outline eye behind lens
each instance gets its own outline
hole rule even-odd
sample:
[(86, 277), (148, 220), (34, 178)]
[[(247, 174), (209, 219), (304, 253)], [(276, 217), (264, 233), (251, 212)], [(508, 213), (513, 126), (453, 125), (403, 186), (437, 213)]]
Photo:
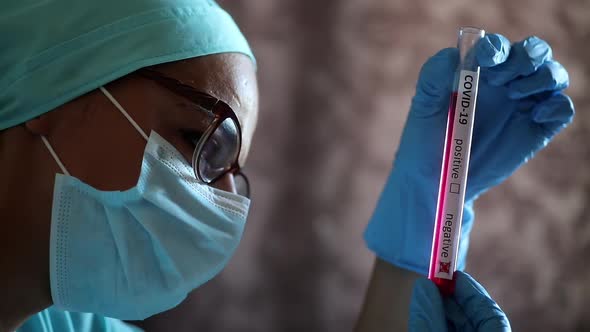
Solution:
[(184, 129), (179, 132), (181, 132), (181, 136), (185, 142), (186, 141), (189, 144), (194, 148), (197, 144), (200, 138), (201, 138), (203, 134), (204, 133), (189, 129)]
[[(239, 131), (234, 120), (228, 117), (218, 125), (208, 137), (206, 141), (202, 142), (202, 146), (198, 146), (198, 155), (193, 155), (193, 164), (201, 179), (206, 182), (214, 180), (231, 170), (236, 163), (239, 154), (240, 146), (240, 142)], [(189, 139), (195, 137), (188, 135)]]

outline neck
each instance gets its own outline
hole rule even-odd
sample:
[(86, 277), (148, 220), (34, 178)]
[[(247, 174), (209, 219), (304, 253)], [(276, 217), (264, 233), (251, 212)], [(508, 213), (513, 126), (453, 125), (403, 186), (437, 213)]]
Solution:
[(16, 331), (19, 327), (19, 326), (23, 324), (30, 315), (29, 313), (24, 315), (20, 313), (4, 312), (0, 312), (0, 332), (9, 332)]
[(45, 160), (42, 143), (38, 137), (32, 135), (21, 125), (0, 132), (0, 204), (0, 223), (3, 237), (0, 247), (0, 264), (3, 272), (0, 276), (0, 332), (14, 330), (30, 316), (46, 308), (51, 305), (49, 278), (49, 246), (50, 222), (53, 182), (55, 164), (45, 165), (39, 160)]

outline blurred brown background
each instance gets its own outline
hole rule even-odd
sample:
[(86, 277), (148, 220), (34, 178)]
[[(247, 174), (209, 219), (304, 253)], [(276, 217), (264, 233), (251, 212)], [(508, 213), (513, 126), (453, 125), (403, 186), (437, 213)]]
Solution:
[(590, 265), (586, 255), (590, 254), (590, 172), (586, 171), (590, 160), (590, 0), (549, 1), (542, 0), (479, 2), (463, 0), (436, 0), (290, 1), (252, 0), (248, 1), (221, 1), (221, 5), (232, 13), (250, 41), (258, 60), (261, 106), (259, 127), (247, 168), (254, 188), (254, 200), (245, 235), (235, 257), (221, 275), (195, 292), (188, 301), (193, 310), (188, 319), (171, 312), (166, 330), (186, 331), (351, 331), (362, 302), (373, 259), (361, 236), (388, 173), (399, 139), (421, 64), (439, 49), (455, 45), (458, 26), (473, 25), (503, 34), (513, 41), (535, 34), (552, 44), (555, 57), (568, 68), (572, 84), (568, 91), (576, 104), (577, 114), (574, 124), (556, 138), (554, 143), (502, 185), (478, 200), (476, 221), (472, 236), (468, 270), (489, 290), (509, 316), (515, 331), (590, 331)]

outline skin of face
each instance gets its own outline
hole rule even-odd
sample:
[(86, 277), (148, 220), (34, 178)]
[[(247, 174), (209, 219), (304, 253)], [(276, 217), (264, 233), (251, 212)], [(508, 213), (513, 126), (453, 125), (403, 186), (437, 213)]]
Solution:
[[(146, 142), (127, 120), (99, 90), (94, 90), (39, 117), (0, 132), (0, 211), (3, 228), (0, 255), (0, 265), (3, 271), (0, 275), (0, 293), (3, 299), (0, 303), (0, 328), (20, 324), (29, 316), (51, 305), (49, 270), (49, 245), (52, 201), (55, 174), (61, 171), (41, 140), (40, 135), (45, 136), (71, 175), (100, 190), (126, 190), (136, 185)], [(255, 65), (249, 57), (238, 53), (222, 53), (157, 65), (153, 69), (225, 101), (235, 112), (242, 128), (242, 141), (240, 165), (244, 165), (249, 151), (258, 116), (258, 92)], [(183, 131), (201, 129), (204, 116), (191, 102), (136, 74), (131, 74), (106, 85), (107, 89), (147, 134), (154, 130), (178, 149), (189, 163), (194, 149), (182, 134)], [(223, 190), (234, 191), (233, 176), (228, 175), (211, 185)]]

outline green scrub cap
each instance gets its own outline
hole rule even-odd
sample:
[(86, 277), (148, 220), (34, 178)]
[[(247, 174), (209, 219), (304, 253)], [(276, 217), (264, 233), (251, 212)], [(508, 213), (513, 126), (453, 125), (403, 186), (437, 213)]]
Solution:
[(147, 66), (211, 54), (230, 52), (244, 53), (254, 59), (246, 40), (229, 14), (211, 0), (4, 0), (0, 10), (0, 130), (15, 126), (45, 113), (75, 98), (138, 69)]

